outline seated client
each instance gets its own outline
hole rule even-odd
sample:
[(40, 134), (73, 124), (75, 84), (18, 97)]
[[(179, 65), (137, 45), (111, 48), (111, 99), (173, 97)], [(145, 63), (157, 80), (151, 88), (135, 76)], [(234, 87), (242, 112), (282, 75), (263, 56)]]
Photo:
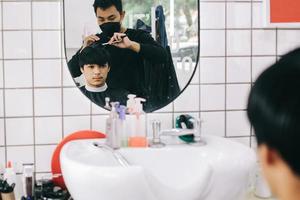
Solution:
[(124, 89), (120, 88), (113, 88), (109, 86), (106, 82), (107, 76), (110, 70), (110, 56), (103, 46), (103, 48), (95, 48), (91, 46), (85, 48), (80, 52), (79, 57), (79, 61), (80, 69), (84, 76), (85, 80), (85, 85), (79, 89), (93, 102), (100, 106), (105, 106), (105, 97), (109, 97), (111, 102), (117, 101), (121, 103), (119, 104), (125, 105), (128, 93), (128, 91)]

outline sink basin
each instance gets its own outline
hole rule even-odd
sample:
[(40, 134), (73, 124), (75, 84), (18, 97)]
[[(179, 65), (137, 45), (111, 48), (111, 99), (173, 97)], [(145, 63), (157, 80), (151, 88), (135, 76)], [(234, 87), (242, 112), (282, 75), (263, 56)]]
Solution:
[[(67, 143), (63, 148), (60, 155), (62, 171), (66, 185), (72, 196), (76, 200), (96, 199), (111, 200), (225, 200), (243, 200), (247, 192), (251, 178), (253, 174), (256, 162), (255, 152), (247, 147), (238, 143), (219, 137), (207, 136), (202, 138), (207, 142), (207, 146), (193, 146), (185, 144), (168, 145), (162, 148), (123, 148), (118, 150), (114, 153), (106, 149), (98, 147), (96, 144), (104, 144), (106, 139), (79, 140)], [(116, 155), (128, 162), (129, 166), (122, 166), (116, 156)]]

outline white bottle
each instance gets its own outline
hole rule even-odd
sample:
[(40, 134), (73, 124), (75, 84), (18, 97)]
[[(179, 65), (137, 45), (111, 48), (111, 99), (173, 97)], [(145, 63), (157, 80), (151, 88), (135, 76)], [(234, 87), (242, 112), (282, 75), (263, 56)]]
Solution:
[(115, 149), (120, 148), (121, 144), (121, 141), (119, 136), (118, 138), (117, 131), (117, 125), (118, 115), (116, 111), (116, 106), (117, 108), (118, 104), (117, 102), (112, 102), (111, 105), (112, 106), (109, 118), (106, 121), (106, 144), (112, 148)]
[(4, 167), (1, 163), (0, 165), (0, 178), (2, 181), (4, 173), (5, 172)]
[(5, 172), (3, 176), (4, 180), (7, 180), (7, 183), (10, 185), (15, 184), (14, 190), (14, 194), (16, 198), (16, 199), (20, 199), (22, 195), (20, 191), (22, 191), (22, 188), (20, 184), (20, 181), (17, 181), (17, 177), (16, 173), (13, 168), (10, 160), (7, 164), (7, 169), (6, 167)]

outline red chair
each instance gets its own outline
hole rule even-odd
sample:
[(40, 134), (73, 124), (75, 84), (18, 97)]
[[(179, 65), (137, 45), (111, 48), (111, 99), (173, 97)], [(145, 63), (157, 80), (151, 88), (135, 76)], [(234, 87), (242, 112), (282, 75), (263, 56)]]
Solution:
[[(71, 134), (64, 138), (57, 146), (52, 156), (51, 167), (52, 174), (54, 178), (53, 179), (54, 184), (61, 187), (61, 188), (66, 189), (65, 183), (64, 182), (62, 174), (61, 176), (60, 157), (60, 153), (63, 146), (68, 142), (73, 140), (92, 139), (100, 138), (104, 138), (107, 136), (106, 135), (100, 132), (89, 130), (81, 130), (83, 131), (78, 131)], [(60, 176), (55, 176), (58, 175)]]

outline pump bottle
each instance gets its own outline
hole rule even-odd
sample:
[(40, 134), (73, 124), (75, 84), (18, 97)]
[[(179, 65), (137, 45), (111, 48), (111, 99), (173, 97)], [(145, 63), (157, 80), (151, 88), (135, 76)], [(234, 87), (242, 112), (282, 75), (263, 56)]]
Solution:
[(146, 100), (142, 98), (135, 98), (134, 113), (134, 115), (132, 115), (132, 126), (135, 128), (131, 131), (133, 131), (130, 137), (129, 136), (128, 145), (130, 147), (147, 147), (148, 145), (146, 135), (146, 130), (145, 125), (146, 123), (145, 114), (143, 110), (142, 102), (145, 102)]

